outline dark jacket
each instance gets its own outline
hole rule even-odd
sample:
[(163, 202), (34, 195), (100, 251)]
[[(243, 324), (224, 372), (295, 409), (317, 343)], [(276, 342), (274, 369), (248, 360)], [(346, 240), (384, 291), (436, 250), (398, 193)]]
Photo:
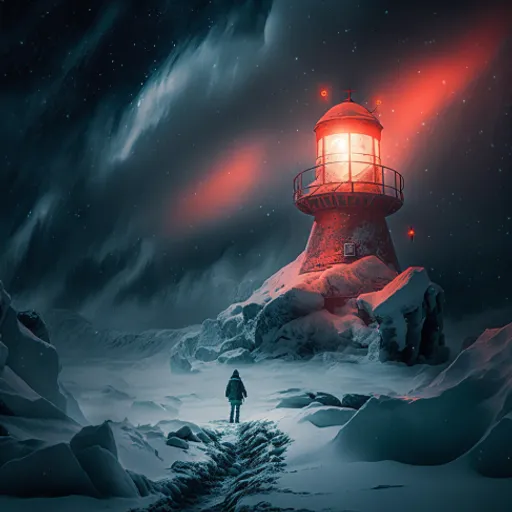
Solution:
[(228, 400), (233, 401), (240, 401), (248, 396), (244, 385), (241, 379), (237, 370), (235, 370), (227, 385), (225, 395)]

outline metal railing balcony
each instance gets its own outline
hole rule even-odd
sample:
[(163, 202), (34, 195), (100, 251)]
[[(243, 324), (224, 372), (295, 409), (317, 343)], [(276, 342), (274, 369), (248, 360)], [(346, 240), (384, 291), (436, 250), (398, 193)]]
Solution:
[[(299, 173), (294, 180), (294, 201), (299, 202), (304, 199), (315, 195), (339, 193), (361, 194), (369, 194), (390, 197), (403, 203), (404, 177), (393, 169), (380, 164), (380, 159), (374, 155), (352, 154), (356, 159), (338, 158), (338, 155), (332, 154), (319, 158), (320, 163)], [(366, 156), (366, 160), (358, 159)]]

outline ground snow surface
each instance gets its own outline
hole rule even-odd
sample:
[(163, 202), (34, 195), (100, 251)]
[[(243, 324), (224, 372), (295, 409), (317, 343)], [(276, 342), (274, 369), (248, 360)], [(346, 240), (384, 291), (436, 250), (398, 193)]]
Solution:
[[(389, 512), (398, 510), (447, 512), (512, 511), (512, 479), (484, 478), (476, 470), (491, 451), (508, 452), (511, 442), (508, 412), (511, 408), (512, 372), (512, 325), (503, 329), (487, 331), (448, 368), (368, 362), (357, 364), (267, 360), (262, 363), (238, 367), (248, 392), (248, 399), (242, 407), (241, 421), (264, 419), (273, 421), (293, 439), (286, 453), (286, 467), (272, 492), (243, 498), (239, 505), (255, 506), (258, 502), (269, 502), (275, 507), (318, 511)], [(187, 422), (224, 430), (229, 409), (223, 393), (232, 368), (215, 363), (200, 364), (196, 374), (171, 375), (166, 358), (152, 357), (136, 361), (96, 360), (94, 364), (80, 365), (64, 360), (61, 381), (74, 395), (88, 420), (94, 425), (110, 418), (117, 445), (120, 463), (126, 468), (155, 480), (169, 477), (173, 461), (202, 461), (206, 455), (193, 444), (187, 452), (165, 445), (164, 435)], [(119, 512), (147, 505), (156, 498), (99, 500), (82, 497), (69, 497), (56, 499), (24, 499), (0, 498), (0, 510), (23, 512), (36, 510), (55, 512), (109, 510)], [(357, 413), (328, 414), (331, 407), (313, 403), (305, 409), (275, 408), (284, 396), (304, 392), (327, 392), (341, 399), (346, 392), (374, 395)], [(68, 440), (76, 433), (66, 422), (12, 418), (5, 425), (19, 437), (32, 435), (36, 430), (40, 438), (49, 442)], [(325, 411), (320, 420), (321, 426), (333, 421), (338, 425), (318, 427), (306, 419), (316, 412)], [(141, 434), (149, 430), (160, 430), (163, 435), (149, 438)], [(505, 456), (501, 470), (506, 473), (510, 469)], [(497, 423), (505, 428), (491, 430)]]

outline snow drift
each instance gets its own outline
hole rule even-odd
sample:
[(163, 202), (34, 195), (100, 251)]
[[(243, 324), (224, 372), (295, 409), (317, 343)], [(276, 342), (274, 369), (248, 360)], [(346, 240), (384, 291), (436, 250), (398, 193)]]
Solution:
[(461, 352), (455, 360), (428, 385), (415, 391), (413, 397), (395, 398), (385, 397), (371, 398), (343, 427), (332, 442), (340, 458), (353, 461), (374, 461), (391, 460), (414, 465), (429, 465), (444, 464), (463, 456), (469, 465), (485, 476), (512, 476), (512, 463), (509, 455), (512, 448), (509, 436), (511, 426), (512, 394), (512, 323), (502, 328), (485, 331), (472, 346)]

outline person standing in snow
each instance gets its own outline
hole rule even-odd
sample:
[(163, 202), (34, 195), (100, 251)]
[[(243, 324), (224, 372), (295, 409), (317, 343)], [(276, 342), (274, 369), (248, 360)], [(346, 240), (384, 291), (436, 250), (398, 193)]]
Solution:
[(231, 406), (230, 419), (230, 423), (234, 422), (239, 423), (240, 407), (242, 403), (244, 398), (247, 398), (247, 393), (244, 385), (240, 377), (238, 370), (235, 369), (227, 385), (225, 394), (226, 398), (230, 401)]

